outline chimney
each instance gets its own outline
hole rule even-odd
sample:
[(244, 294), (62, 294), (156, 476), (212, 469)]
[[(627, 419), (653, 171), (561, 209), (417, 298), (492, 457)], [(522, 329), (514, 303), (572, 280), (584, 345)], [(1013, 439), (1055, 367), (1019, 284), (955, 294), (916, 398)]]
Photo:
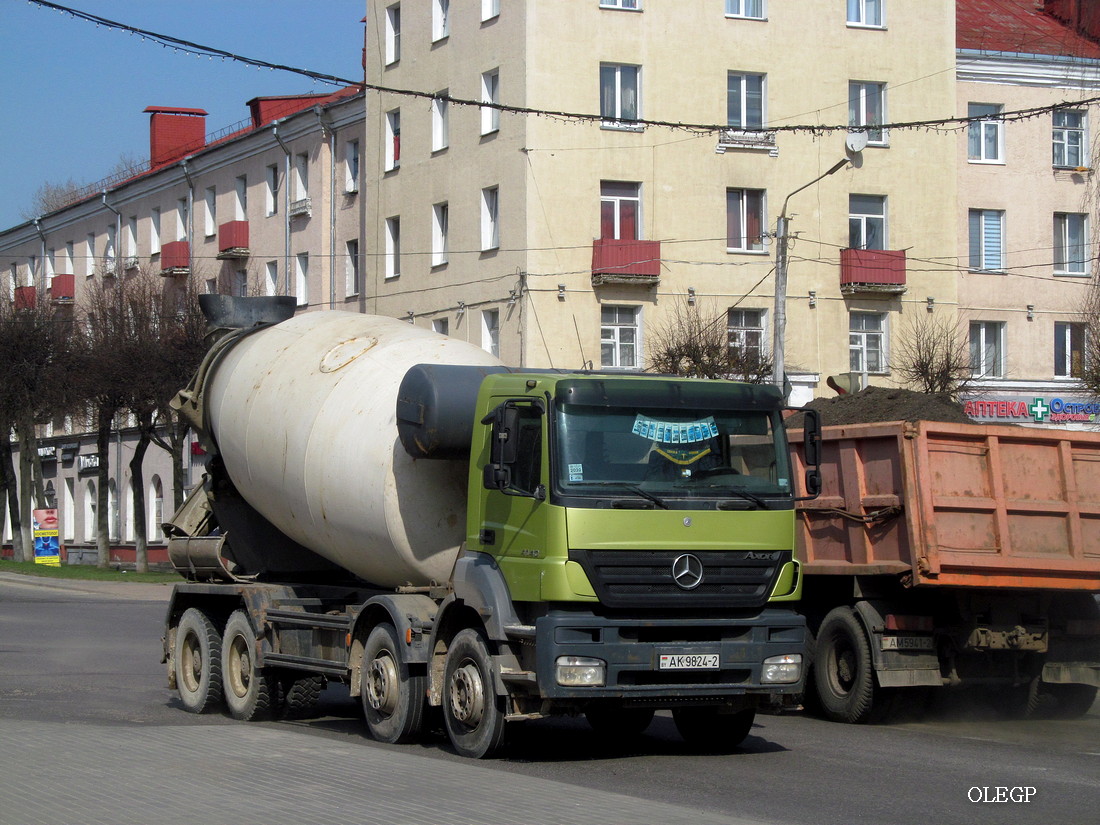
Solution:
[(176, 161), (202, 148), (205, 144), (205, 118), (207, 111), (200, 109), (150, 106), (143, 111), (150, 113), (150, 167), (154, 168)]

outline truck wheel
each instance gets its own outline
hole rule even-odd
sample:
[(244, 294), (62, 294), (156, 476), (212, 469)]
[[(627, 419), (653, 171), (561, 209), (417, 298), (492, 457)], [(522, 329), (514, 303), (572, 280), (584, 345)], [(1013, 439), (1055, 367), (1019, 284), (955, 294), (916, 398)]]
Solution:
[(595, 732), (610, 739), (621, 739), (638, 737), (648, 728), (655, 714), (653, 708), (625, 708), (620, 705), (610, 704), (596, 704), (585, 709), (585, 717)]
[(276, 704), (281, 718), (288, 719), (300, 719), (308, 717), (314, 713), (321, 693), (326, 686), (325, 677), (318, 675), (303, 675), (295, 671), (283, 671), (278, 678), (279, 700)]
[(1053, 711), (1055, 717), (1065, 719), (1074, 719), (1085, 715), (1090, 709), (1096, 700), (1098, 690), (1096, 686), (1074, 683), (1045, 683), (1040, 687), (1044, 693), (1054, 698), (1057, 704)]
[(222, 652), (222, 669), (225, 700), (230, 716), (243, 722), (270, 718), (275, 698), (272, 683), (267, 673), (255, 665), (257, 638), (246, 613), (242, 610), (236, 610), (229, 618), (223, 635)]
[(408, 666), (401, 656), (396, 630), (391, 624), (383, 623), (373, 628), (364, 647), (361, 698), (366, 722), (371, 735), (376, 740), (393, 744), (407, 742), (416, 738), (423, 731), (426, 702), (426, 676), (410, 676)]
[(673, 709), (673, 718), (677, 729), (684, 741), (692, 746), (714, 752), (723, 752), (734, 748), (741, 744), (748, 735), (754, 723), (756, 711), (750, 708), (732, 713), (720, 713), (718, 708), (702, 707), (682, 707)]
[(850, 723), (865, 723), (870, 721), (874, 698), (874, 680), (869, 643), (861, 625), (853, 610), (848, 607), (837, 607), (827, 614), (818, 631), (813, 668), (815, 686), (819, 703), (825, 716), (834, 721)]
[(446, 653), (443, 705), (445, 727), (452, 745), (460, 755), (475, 758), (491, 756), (503, 745), (505, 734), (505, 699), (495, 693), (493, 665), (487, 641), (482, 633), (470, 627), (458, 632)]
[(221, 654), (221, 636), (210, 618), (198, 608), (189, 608), (183, 613), (177, 626), (173, 654), (176, 685), (184, 710), (194, 713), (205, 713), (220, 705), (222, 697)]

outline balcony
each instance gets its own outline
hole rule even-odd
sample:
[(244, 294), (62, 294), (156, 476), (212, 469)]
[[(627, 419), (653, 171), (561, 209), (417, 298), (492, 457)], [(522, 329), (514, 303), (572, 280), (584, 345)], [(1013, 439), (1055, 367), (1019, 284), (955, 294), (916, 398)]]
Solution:
[(767, 151), (773, 157), (778, 156), (778, 151), (775, 131), (746, 130), (732, 128), (720, 130), (716, 153), (723, 153), (730, 149)]
[(15, 310), (31, 309), (35, 308), (37, 303), (37, 292), (35, 286), (18, 286), (14, 288), (13, 302)]
[(50, 297), (50, 301), (55, 304), (70, 304), (74, 302), (75, 296), (74, 274), (58, 274), (51, 279), (49, 290)]
[(604, 239), (596, 239), (593, 243), (592, 272), (592, 286), (606, 284), (657, 285), (660, 279), (660, 241)]
[(185, 241), (176, 241), (163, 244), (161, 249), (160, 274), (165, 277), (172, 277), (189, 274), (190, 268), (190, 256), (189, 243)]
[(907, 291), (906, 282), (906, 256), (904, 250), (875, 250), (850, 248), (841, 250), (841, 262), (840, 287), (842, 295), (849, 296), (859, 295), (863, 297), (889, 297), (903, 294)]
[(249, 225), (247, 220), (238, 220), (221, 224), (218, 228), (218, 234), (219, 250), (217, 258), (222, 260), (231, 259), (244, 259), (250, 257), (249, 240)]
[(295, 217), (300, 216), (311, 217), (311, 208), (312, 210), (311, 200), (308, 196), (301, 199), (290, 202), (288, 213), (289, 217)]

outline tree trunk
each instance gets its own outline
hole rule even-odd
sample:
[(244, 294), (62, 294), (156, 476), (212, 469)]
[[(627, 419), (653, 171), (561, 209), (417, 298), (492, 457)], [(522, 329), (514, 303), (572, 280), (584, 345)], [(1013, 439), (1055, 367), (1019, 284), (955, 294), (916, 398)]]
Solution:
[(13, 453), (9, 437), (1, 437), (0, 442), (0, 472), (3, 478), (3, 485), (6, 492), (8, 511), (10, 516), (13, 547), (13, 559), (18, 560), (26, 555), (23, 543), (19, 511), (19, 502)]
[(143, 470), (143, 461), (150, 442), (149, 431), (151, 424), (147, 421), (139, 418), (139, 437), (129, 464), (133, 497), (133, 510), (135, 539), (136, 567), (137, 572), (148, 572), (148, 538)]
[(48, 507), (45, 491), (45, 482), (43, 476), (41, 458), (38, 453), (38, 441), (34, 419), (30, 416), (24, 416), (19, 428), (21, 448), (26, 445), (31, 463), (33, 485), (32, 487), (34, 508), (43, 509)]
[(97, 567), (103, 569), (109, 566), (110, 554), (109, 470), (109, 451), (114, 413), (101, 408), (98, 415), (96, 445), (98, 460), (96, 496), (97, 500), (96, 527)]
[(23, 428), (18, 428), (17, 433), (19, 444), (19, 514), (23, 547), (23, 557), (25, 561), (33, 562), (35, 558), (32, 521), (33, 497), (33, 461), (31, 455), (33, 451), (33, 440), (27, 438)]

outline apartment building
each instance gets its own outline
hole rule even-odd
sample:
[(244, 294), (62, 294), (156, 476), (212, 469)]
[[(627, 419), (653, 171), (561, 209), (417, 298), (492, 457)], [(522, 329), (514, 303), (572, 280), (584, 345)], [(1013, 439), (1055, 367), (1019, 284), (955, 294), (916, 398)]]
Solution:
[[(1087, 402), (1076, 385), (1087, 342), (1081, 309), (1096, 277), (1096, 177), (1094, 147), (1100, 80), (1100, 16), (1089, 22), (1085, 5), (1061, 0), (997, 0), (998, 14), (990, 14), (989, 3), (959, 0), (957, 11), (958, 70), (957, 103), (960, 116), (977, 117), (959, 137), (957, 158), (959, 203), (958, 220), (960, 322), (968, 329), (976, 391), (967, 412), (982, 421), (1089, 426), (1096, 412), (1074, 406)], [(1024, 118), (1007, 113), (1032, 113)]]
[[(890, 384), (890, 350), (909, 317), (926, 311), (929, 295), (945, 313), (957, 308), (957, 272), (922, 263), (955, 254), (956, 139), (952, 133), (925, 129), (883, 130), (881, 124), (923, 121), (955, 115), (955, 4), (890, 0), (704, 0), (689, 4), (650, 0), (497, 1), (487, 0), (370, 3), (366, 59), (367, 83), (425, 95), (384, 93), (371, 98), (367, 120), (368, 175), (367, 243), (384, 254), (368, 260), (371, 311), (408, 318), (491, 349), (511, 364), (636, 370), (645, 367), (653, 331), (682, 306), (724, 318), (732, 341), (746, 348), (770, 352), (775, 307), (776, 221), (785, 208), (790, 221), (785, 362), (794, 404), (824, 393), (826, 376), (856, 371), (864, 381)], [(860, 152), (845, 151), (848, 126), (869, 138)], [(846, 157), (853, 161), (822, 178)]]
[[(0, 273), (6, 274), (8, 297), (18, 306), (46, 300), (62, 305), (80, 305), (95, 286), (108, 287), (143, 270), (161, 276), (165, 292), (177, 291), (188, 278), (200, 293), (293, 295), (302, 309), (361, 308), (365, 299), (360, 241), (364, 99), (363, 89), (349, 88), (331, 94), (256, 98), (248, 102), (249, 120), (208, 135), (203, 109), (149, 106), (150, 161), (147, 165), (72, 193), (68, 205), (0, 233)], [(55, 496), (62, 538), (71, 558), (94, 551), (96, 492), (95, 438), (76, 421), (44, 423), (40, 449), (47, 492)], [(118, 558), (132, 557), (133, 509), (128, 465), (137, 436), (130, 422), (121, 421), (110, 461), (109, 520)], [(171, 461), (166, 452), (152, 448), (146, 457), (149, 536), (155, 537), (163, 517), (170, 514), (173, 498)], [(196, 484), (201, 467), (196, 459), (183, 486)], [(10, 522), (4, 518), (4, 542), (11, 540)]]

